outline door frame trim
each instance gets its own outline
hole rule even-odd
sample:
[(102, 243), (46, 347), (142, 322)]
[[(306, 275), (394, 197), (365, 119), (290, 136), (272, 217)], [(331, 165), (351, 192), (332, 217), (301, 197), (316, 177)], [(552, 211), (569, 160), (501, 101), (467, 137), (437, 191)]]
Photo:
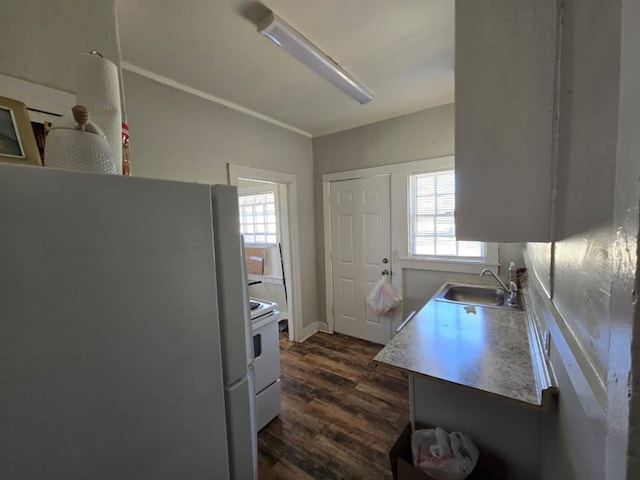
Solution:
[[(393, 238), (391, 229), (392, 223), (392, 203), (391, 199), (392, 183), (392, 175), (388, 172), (377, 173), (370, 175), (360, 175), (356, 177), (348, 178), (344, 178), (343, 173), (349, 172), (340, 172), (340, 180), (335, 180), (331, 182), (323, 182), (323, 209), (325, 253), (325, 268), (329, 275), (325, 274), (326, 302), (327, 321), (329, 333), (335, 333), (335, 323), (336, 319), (333, 308), (334, 294), (333, 288), (335, 284), (333, 280), (332, 236), (331, 199), (330, 201), (331, 188), (331, 184), (342, 181), (365, 180), (369, 180), (378, 177), (384, 177), (387, 181), (389, 197), (388, 199), (389, 217), (389, 264), (385, 267), (380, 267), (393, 271)], [(395, 329), (402, 312), (396, 308), (389, 322), (389, 340), (393, 338)], [(397, 289), (397, 284), (392, 275), (391, 282)], [(366, 311), (365, 313), (365, 323), (366, 321)], [(327, 250), (330, 254), (326, 254)]]
[(330, 181), (325, 180), (323, 175), (322, 191), (323, 189), (323, 211), (324, 233), (324, 249), (325, 271), (325, 302), (327, 329), (328, 333), (334, 333), (335, 323), (333, 308), (334, 297), (333, 292), (333, 276), (332, 253), (332, 246), (331, 235), (332, 237), (331, 222), (330, 193)]
[(323, 174), (322, 179), (323, 183), (344, 180), (350, 180), (389, 174), (396, 173), (403, 173), (407, 171), (416, 169), (421, 170), (425, 168), (433, 169), (434, 171), (449, 168), (454, 160), (454, 155), (425, 159), (401, 163), (359, 169), (341, 172)]
[(228, 164), (229, 185), (237, 186), (240, 178), (266, 181), (285, 185), (287, 190), (287, 203), (289, 225), (282, 223), (282, 229), (281, 240), (284, 248), (289, 250), (289, 262), (285, 262), (284, 274), (289, 286), (289, 319), (292, 325), (290, 339), (297, 342), (304, 340), (302, 336), (303, 330), (300, 259), (297, 206), (298, 202), (297, 193), (297, 175), (231, 164)]

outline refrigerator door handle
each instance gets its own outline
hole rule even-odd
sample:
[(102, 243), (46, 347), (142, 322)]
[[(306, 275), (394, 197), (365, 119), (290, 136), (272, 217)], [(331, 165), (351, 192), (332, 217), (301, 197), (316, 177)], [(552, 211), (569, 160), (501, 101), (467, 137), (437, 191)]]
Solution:
[(242, 383), (247, 381), (249, 376), (247, 375), (243, 375), (242, 377), (230, 383), (225, 383), (224, 385), (226, 389), (231, 390), (235, 389), (238, 385)]

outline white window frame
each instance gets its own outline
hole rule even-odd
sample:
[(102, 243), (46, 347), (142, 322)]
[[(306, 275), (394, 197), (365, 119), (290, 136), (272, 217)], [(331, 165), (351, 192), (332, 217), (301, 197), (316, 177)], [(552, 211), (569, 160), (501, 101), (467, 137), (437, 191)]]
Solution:
[(276, 243), (255, 243), (245, 242), (246, 246), (261, 248), (262, 247), (271, 247), (277, 245), (281, 240), (280, 208), (278, 194), (278, 188), (277, 184), (266, 184), (262, 186), (246, 187), (240, 187), (238, 190), (239, 197), (245, 196), (249, 196), (273, 193), (274, 197), (276, 222)]
[[(461, 262), (483, 262), (487, 257), (487, 246), (486, 242), (478, 241), (472, 242), (480, 245), (480, 256), (447, 255), (431, 254), (418, 254), (414, 253), (417, 234), (415, 230), (415, 219), (417, 215), (416, 211), (417, 207), (416, 202), (416, 177), (426, 175), (435, 175), (447, 173), (455, 174), (454, 168), (446, 168), (438, 171), (416, 172), (408, 174), (408, 179), (409, 185), (408, 189), (409, 197), (408, 221), (409, 227), (409, 250), (410, 258), (422, 260), (431, 260)], [(434, 232), (435, 239), (439, 238), (437, 232)], [(434, 216), (437, 216), (437, 212), (434, 212)], [(456, 243), (461, 241), (456, 239)]]
[[(392, 224), (392, 229), (397, 228), (403, 232), (402, 247), (398, 248), (396, 258), (400, 267), (404, 268), (462, 273), (478, 273), (482, 268), (499, 267), (499, 252), (497, 243), (483, 242), (484, 256), (480, 258), (458, 257), (448, 257), (411, 255), (411, 176), (426, 173), (435, 173), (450, 170), (455, 170), (454, 156), (449, 156), (408, 163), (404, 171), (398, 173), (395, 182), (395, 190), (400, 198), (404, 200), (398, 202), (397, 210), (392, 207), (392, 218), (398, 217), (398, 221)], [(393, 188), (393, 174), (392, 176), (392, 192)]]

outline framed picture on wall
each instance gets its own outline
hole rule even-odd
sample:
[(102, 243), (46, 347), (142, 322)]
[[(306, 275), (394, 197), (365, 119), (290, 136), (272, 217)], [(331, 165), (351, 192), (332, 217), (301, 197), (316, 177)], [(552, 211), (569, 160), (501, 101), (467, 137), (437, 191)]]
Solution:
[(30, 165), (42, 165), (42, 162), (32, 127), (26, 105), (20, 101), (4, 97), (0, 97), (0, 162)]

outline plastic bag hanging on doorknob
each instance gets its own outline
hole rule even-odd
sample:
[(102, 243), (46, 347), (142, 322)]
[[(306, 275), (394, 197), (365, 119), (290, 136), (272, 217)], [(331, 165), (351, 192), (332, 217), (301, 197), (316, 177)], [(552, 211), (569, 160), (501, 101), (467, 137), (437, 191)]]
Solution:
[(383, 315), (397, 308), (402, 303), (402, 297), (398, 291), (392, 286), (389, 280), (389, 272), (385, 270), (380, 279), (376, 284), (368, 298), (367, 302), (378, 315)]

